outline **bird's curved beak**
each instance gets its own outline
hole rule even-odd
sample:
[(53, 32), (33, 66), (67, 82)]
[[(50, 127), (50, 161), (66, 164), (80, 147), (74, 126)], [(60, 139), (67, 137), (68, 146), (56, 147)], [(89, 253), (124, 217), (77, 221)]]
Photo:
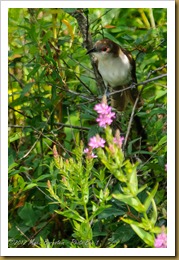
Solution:
[(92, 49), (87, 51), (86, 55), (92, 53), (97, 51), (95, 50), (97, 49), (93, 48)]

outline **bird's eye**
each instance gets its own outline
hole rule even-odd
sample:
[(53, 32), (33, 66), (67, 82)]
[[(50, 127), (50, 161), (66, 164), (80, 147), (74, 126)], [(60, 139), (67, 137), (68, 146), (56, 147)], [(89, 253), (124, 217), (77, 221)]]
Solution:
[(108, 48), (107, 47), (103, 47), (102, 50), (102, 51), (106, 52)]

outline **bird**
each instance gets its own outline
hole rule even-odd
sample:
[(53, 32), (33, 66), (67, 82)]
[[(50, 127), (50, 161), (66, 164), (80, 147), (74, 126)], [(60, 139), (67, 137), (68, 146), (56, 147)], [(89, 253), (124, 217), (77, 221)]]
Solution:
[[(96, 60), (98, 70), (103, 80), (105, 85), (109, 92), (113, 92), (118, 91), (118, 93), (111, 94), (111, 106), (118, 111), (125, 111), (126, 107), (127, 107), (128, 103), (134, 104), (139, 94), (137, 87), (134, 85), (137, 83), (136, 70), (136, 64), (134, 59), (129, 51), (123, 48), (118, 44), (107, 38), (99, 40), (93, 45), (93, 48), (87, 51), (87, 54), (93, 54)], [(142, 138), (142, 140), (146, 140), (147, 136), (146, 132), (142, 125), (140, 118), (136, 115), (134, 115), (134, 120), (136, 124), (137, 132)], [(143, 105), (143, 101), (140, 97), (136, 107), (138, 108)], [(129, 87), (133, 85), (133, 87)]]

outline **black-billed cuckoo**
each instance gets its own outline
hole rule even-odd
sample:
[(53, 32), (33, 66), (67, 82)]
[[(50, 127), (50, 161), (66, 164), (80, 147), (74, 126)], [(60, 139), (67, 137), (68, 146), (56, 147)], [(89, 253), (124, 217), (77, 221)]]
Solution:
[[(137, 83), (136, 74), (136, 69), (135, 62), (130, 52), (124, 49), (120, 46), (114, 42), (106, 38), (101, 40), (100, 40), (95, 43), (93, 48), (87, 52), (87, 54), (92, 53), (97, 60), (97, 64), (98, 70), (101, 75), (106, 86), (110, 92), (121, 90), (121, 92), (111, 95), (111, 106), (120, 111), (124, 111), (126, 106), (129, 102), (133, 105), (135, 102), (138, 95), (138, 91), (136, 87), (125, 90), (124, 89), (128, 87), (133, 83)], [(139, 117), (135, 116), (134, 118), (138, 132), (142, 137), (146, 139), (146, 135), (141, 123)], [(142, 103), (140, 99), (138, 105), (138, 106)]]

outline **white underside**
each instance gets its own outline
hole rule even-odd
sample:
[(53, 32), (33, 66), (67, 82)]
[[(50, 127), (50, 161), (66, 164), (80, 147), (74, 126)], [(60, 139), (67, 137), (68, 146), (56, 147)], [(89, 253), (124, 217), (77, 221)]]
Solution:
[(106, 85), (110, 85), (111, 87), (115, 87), (129, 83), (131, 80), (131, 66), (127, 57), (125, 54), (118, 58), (114, 58), (108, 53), (94, 53), (94, 54), (98, 60), (98, 69)]

